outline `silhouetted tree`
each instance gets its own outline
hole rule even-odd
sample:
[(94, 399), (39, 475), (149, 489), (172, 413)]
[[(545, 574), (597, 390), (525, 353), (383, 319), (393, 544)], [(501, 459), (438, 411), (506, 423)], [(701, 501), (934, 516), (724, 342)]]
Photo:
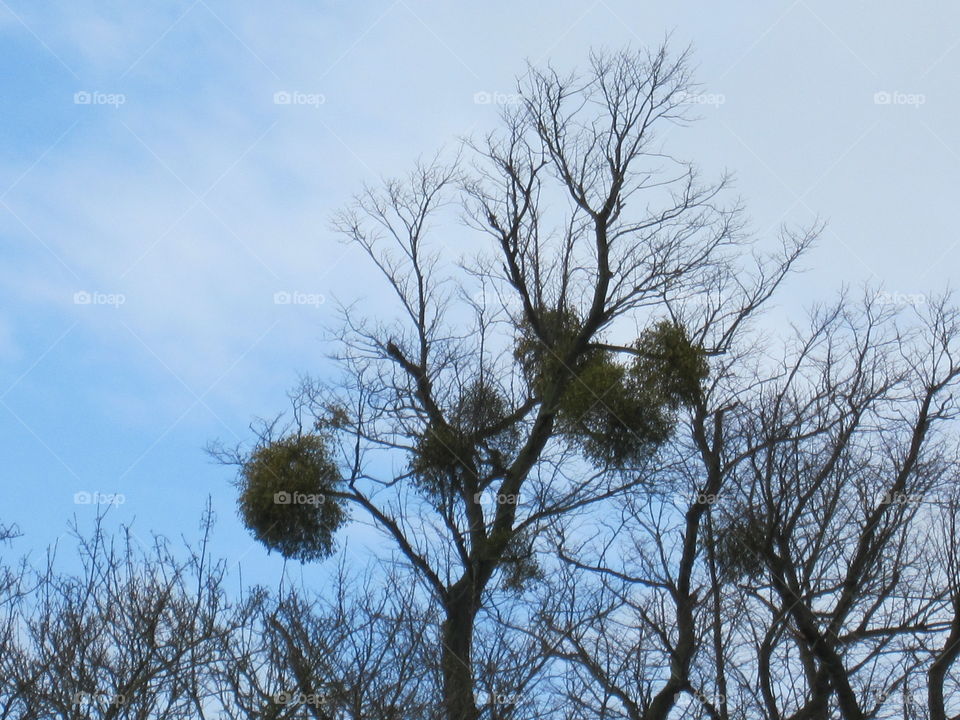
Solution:
[[(708, 393), (721, 379), (753, 370), (734, 366), (741, 328), (762, 308), (816, 233), (782, 234), (782, 250), (767, 259), (751, 254), (737, 203), (724, 200), (725, 180), (703, 184), (693, 166), (666, 153), (657, 134), (683, 122), (692, 88), (685, 53), (673, 58), (664, 47), (650, 53), (596, 53), (582, 76), (531, 67), (519, 84), (519, 104), (504, 108), (501, 128), (480, 141), (466, 141), (456, 162), (419, 165), (407, 178), (365, 190), (335, 221), (336, 229), (367, 254), (391, 293), (397, 312), (364, 318), (354, 306), (344, 307), (342, 330), (333, 339), (343, 376), (308, 382), (295, 394), (293, 423), (265, 425), (253, 450), (237, 455), (242, 516), (256, 538), (290, 558), (315, 559), (331, 553), (336, 532), (353, 516), (363, 516), (385, 534), (442, 614), (436, 645), (447, 720), (475, 720), (510, 708), (478, 706), (477, 624), (487, 610), (521, 596), (543, 576), (547, 531), (578, 515), (616, 502), (639, 503), (658, 489), (663, 465), (679, 456), (671, 445), (681, 418), (694, 418), (693, 449), (709, 471), (689, 486), (705, 493), (718, 493), (724, 476), (717, 457), (721, 419), (733, 398)], [(670, 602), (680, 637), (648, 717), (666, 717), (684, 688), (696, 650), (694, 578), (701, 555), (705, 504), (693, 503), (686, 513)], [(457, 208), (465, 223), (440, 225)], [(699, 326), (681, 308), (695, 305)]]
[(199, 548), (180, 560), (165, 540), (154, 536), (150, 545), (143, 548), (128, 528), (115, 537), (106, 534), (99, 519), (90, 537), (75, 531), (81, 570), (75, 574), (56, 571), (52, 551), (44, 568), (21, 565), (23, 589), (5, 608), (5, 645), (0, 664), (0, 717), (27, 720), (57, 718), (65, 720), (149, 718), (167, 720), (203, 716), (210, 685), (208, 674), (217, 657), (215, 650), (218, 642), (233, 631), (230, 606), (222, 588), (223, 564), (212, 561), (207, 551), (207, 533)]
[[(922, 683), (929, 678), (929, 717), (943, 718), (941, 685), (956, 659), (955, 495), (957, 486), (956, 389), (960, 368), (958, 314), (943, 301), (932, 301), (918, 313), (903, 316), (869, 298), (859, 305), (845, 300), (817, 311), (781, 354), (773, 355), (755, 332), (742, 334), (715, 362), (700, 404), (690, 409), (684, 430), (662, 449), (646, 490), (622, 498), (617, 514), (580, 518), (577, 526), (557, 525), (555, 542), (566, 571), (555, 576), (539, 630), (569, 669), (566, 688), (581, 717), (667, 718), (673, 710), (712, 717), (823, 718), (923, 717)], [(716, 346), (706, 338), (724, 330), (700, 311), (684, 317), (707, 349)]]

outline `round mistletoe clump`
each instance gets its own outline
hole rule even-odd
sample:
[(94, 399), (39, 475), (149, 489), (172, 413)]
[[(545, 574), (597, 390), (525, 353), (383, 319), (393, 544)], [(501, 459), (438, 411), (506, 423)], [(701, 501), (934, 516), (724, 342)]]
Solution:
[(632, 373), (638, 382), (659, 395), (662, 403), (672, 408), (695, 405), (701, 399), (703, 383), (709, 375), (709, 366), (706, 353), (702, 346), (694, 343), (683, 326), (668, 320), (661, 320), (643, 332), (635, 346), (637, 354)]
[(479, 381), (467, 385), (461, 392), (449, 414), (450, 423), (427, 425), (417, 441), (409, 464), (415, 483), (430, 497), (442, 500), (460, 489), (459, 478), (463, 475), (476, 473), (475, 467), (489, 465), (493, 458), (503, 458), (516, 450), (519, 436), (514, 424), (504, 422), (508, 409), (507, 402), (502, 393), (490, 383)]
[(322, 437), (308, 434), (287, 436), (257, 447), (241, 466), (239, 482), (240, 489), (239, 510), (246, 526), (261, 543), (271, 550), (278, 550), (284, 557), (305, 561), (328, 557), (333, 553), (335, 532), (348, 520), (343, 498), (331, 496), (343, 481)]
[(765, 523), (748, 512), (739, 517), (731, 518), (721, 522), (716, 530), (716, 560), (722, 571), (727, 577), (739, 579), (749, 578), (755, 580), (763, 576), (766, 569), (765, 548), (769, 531)]
[(558, 412), (559, 429), (582, 449), (586, 457), (599, 464), (620, 467), (640, 464), (668, 437), (672, 429), (672, 418), (665, 410), (659, 395), (635, 380), (624, 366), (610, 353), (596, 351), (584, 360), (560, 401)]

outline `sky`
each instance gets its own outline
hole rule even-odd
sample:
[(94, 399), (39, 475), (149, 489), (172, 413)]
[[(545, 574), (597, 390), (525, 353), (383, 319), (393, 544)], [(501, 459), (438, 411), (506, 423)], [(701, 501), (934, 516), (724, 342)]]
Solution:
[(880, 286), (892, 303), (918, 303), (949, 284), (960, 259), (954, 209), (960, 178), (960, 7), (956, 3), (830, 2), (823, 0), (709, 3), (613, 0), (455, 4), (423, 0), (256, 3), (245, 0), (60, 0), (0, 0), (0, 499), (0, 523), (17, 525), (23, 535), (0, 553), (38, 553), (63, 537), (72, 518), (85, 528), (106, 503), (113, 521), (132, 522), (137, 533), (195, 538), (207, 496), (218, 518), (215, 550), (267, 584), (283, 567), (250, 539), (236, 515), (233, 470), (213, 463), (203, 449), (210, 441), (247, 442), (250, 420), (285, 409), (286, 393), (301, 375), (330, 373), (323, 330), (333, 321), (333, 300), (374, 302), (384, 297), (367, 262), (332, 234), (329, 217), (366, 183), (404, 173), (417, 159), (492, 128), (527, 61), (570, 69), (584, 65), (590, 49), (653, 46), (669, 34), (677, 51), (690, 44), (700, 88), (696, 125), (672, 131), (666, 145), (713, 177), (729, 169), (761, 247), (774, 245), (778, 226), (827, 222), (822, 240), (783, 294), (778, 317), (787, 322), (846, 286)]

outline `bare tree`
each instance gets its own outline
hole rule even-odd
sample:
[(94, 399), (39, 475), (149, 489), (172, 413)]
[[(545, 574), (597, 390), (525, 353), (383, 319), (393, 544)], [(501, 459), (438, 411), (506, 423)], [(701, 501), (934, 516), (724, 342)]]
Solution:
[[(737, 204), (723, 201), (726, 180), (704, 185), (693, 166), (664, 152), (656, 132), (683, 122), (691, 86), (685, 53), (672, 58), (664, 47), (650, 53), (594, 54), (583, 76), (530, 68), (519, 84), (521, 103), (503, 112), (502, 129), (479, 142), (468, 141), (455, 164), (422, 164), (407, 178), (364, 191), (336, 220), (336, 228), (367, 253), (394, 296), (399, 316), (370, 319), (346, 307), (336, 353), (345, 374), (339, 380), (307, 383), (295, 398), (292, 425), (266, 425), (255, 448), (234, 458), (240, 465), (241, 510), (255, 536), (287, 556), (309, 561), (330, 554), (335, 533), (354, 507), (386, 534), (443, 615), (438, 644), (447, 719), (478, 719), (475, 640), (482, 611), (519, 592), (537, 576), (548, 526), (649, 485), (660, 449), (669, 441), (681, 408), (693, 408), (699, 424), (697, 453), (710, 455), (709, 424), (724, 408), (707, 408), (702, 393), (710, 370), (708, 355), (727, 352), (740, 326), (765, 302), (816, 233), (785, 234), (782, 254), (755, 267), (755, 279), (743, 285), (734, 271), (750, 258)], [(684, 686), (694, 651), (692, 574), (705, 505), (693, 504), (688, 513), (673, 602), (682, 633), (674, 674), (654, 700), (654, 717), (666, 717)], [(707, 299), (708, 321), (701, 329), (686, 326), (679, 308), (721, 282), (731, 283), (740, 303), (733, 309)], [(444, 229), (445, 246), (431, 239), (451, 207), (461, 209), (467, 227)], [(314, 503), (283, 502), (293, 494), (325, 499)], [(702, 490), (715, 493), (718, 474)]]
[(151, 546), (141, 548), (132, 532), (126, 529), (118, 539), (105, 534), (99, 519), (91, 536), (76, 533), (82, 571), (78, 574), (59, 573), (55, 568), (56, 555), (49, 554), (46, 566), (26, 577), (28, 592), (21, 594), (7, 617), (11, 633), (3, 659), (3, 676), (0, 680), (0, 709), (3, 717), (24, 718), (102, 719), (151, 718), (168, 720), (206, 716), (206, 673), (214, 659), (214, 642), (230, 632), (228, 606), (221, 584), (224, 567), (208, 557), (206, 540), (184, 560), (177, 559), (167, 541), (154, 537)]
[(237, 632), (223, 638), (214, 676), (225, 718), (288, 718), (397, 720), (409, 718), (424, 720), (438, 717), (438, 665), (430, 652), (439, 623), (413, 594), (399, 593), (397, 578), (381, 574), (351, 576), (342, 564), (323, 594), (282, 587), (275, 595), (256, 588), (243, 604)]
[[(871, 297), (812, 308), (808, 325), (777, 334), (760, 317), (819, 234), (819, 225), (781, 232), (773, 253), (754, 249), (738, 202), (727, 200), (727, 178), (704, 184), (695, 168), (665, 151), (662, 130), (682, 126), (693, 86), (684, 53), (673, 57), (663, 46), (652, 53), (595, 53), (583, 74), (530, 67), (518, 83), (518, 103), (503, 109), (499, 131), (463, 143), (455, 160), (420, 163), (407, 177), (364, 190), (334, 221), (335, 230), (364, 252), (391, 299), (385, 308), (341, 307), (341, 323), (331, 340), (339, 375), (305, 381), (292, 395), (292, 416), (261, 425), (254, 446), (223, 455), (238, 466), (240, 513), (254, 536), (286, 557), (308, 562), (332, 555), (338, 531), (352, 520), (370, 523), (389, 541), (396, 581), (411, 593), (384, 620), (364, 592), (350, 591), (333, 607), (291, 595), (265, 613), (261, 600), (250, 607), (268, 638), (252, 654), (265, 664), (233, 677), (264, 695), (275, 685), (349, 682), (342, 690), (353, 715), (427, 717), (439, 707), (445, 720), (541, 716), (643, 720), (676, 718), (809, 720), (947, 716), (958, 653), (958, 585), (954, 562), (945, 560), (956, 535), (954, 515), (930, 510), (956, 480), (955, 390), (960, 372), (957, 313), (945, 297), (909, 314)], [(357, 628), (365, 652), (332, 653), (352, 644), (336, 628)], [(430, 669), (426, 693), (409, 690), (414, 665)], [(435, 633), (401, 623), (400, 619), (438, 617)], [(926, 709), (916, 699), (927, 685)]]
[(572, 704), (580, 708), (578, 717), (666, 718), (676, 710), (702, 711), (718, 719), (737, 716), (726, 681), (735, 647), (723, 620), (731, 598), (720, 578), (715, 545), (714, 506), (728, 491), (732, 470), (755, 452), (738, 429), (746, 413), (745, 403), (762, 385), (764, 376), (758, 369), (766, 350), (755, 322), (813, 236), (784, 235), (783, 252), (768, 258), (754, 258), (752, 267), (738, 256), (716, 264), (703, 284), (676, 296), (664, 295), (663, 306), (671, 321), (685, 326), (711, 361), (710, 374), (684, 412), (676, 432), (643, 469), (643, 482), (631, 492), (553, 529), (556, 553), (564, 568), (548, 589), (551, 598), (538, 629), (569, 673), (561, 681)]
[[(929, 684), (929, 717), (944, 717), (942, 684), (956, 657), (954, 545), (955, 518), (948, 513), (940, 531), (930, 508), (955, 491), (957, 459), (955, 390), (959, 375), (957, 313), (943, 301), (931, 302), (920, 316), (900, 318), (868, 297), (859, 307), (845, 300), (818, 311), (778, 360), (765, 348), (749, 373), (727, 374), (717, 362), (702, 404), (689, 410), (687, 431), (663, 448), (647, 489), (624, 498), (619, 510), (558, 530), (557, 550), (567, 569), (550, 589), (554, 602), (538, 631), (556, 640), (556, 657), (571, 667), (568, 691), (587, 717), (665, 718), (674, 709), (692, 717), (845, 718), (922, 717), (917, 682)], [(743, 369), (748, 355), (732, 351), (725, 356), (729, 370)], [(688, 696), (684, 705), (662, 703), (670, 691)]]
[(925, 695), (929, 720), (946, 720), (960, 718), (960, 707), (957, 700), (960, 696), (960, 669), (956, 666), (960, 655), (960, 564), (957, 557), (957, 549), (960, 545), (960, 478), (957, 473), (958, 463), (954, 460), (951, 471), (946, 478), (946, 487), (942, 488), (938, 496), (938, 512), (932, 524), (936, 530), (923, 539), (929, 548), (932, 562), (929, 571), (933, 596), (943, 598), (941, 612), (934, 617), (945, 622), (946, 630), (929, 639), (924, 648), (928, 653), (920, 657), (925, 661), (927, 693), (923, 694), (922, 687), (914, 687), (910, 697), (910, 705), (914, 708), (920, 704), (920, 699)]
[[(756, 553), (763, 567), (752, 595), (766, 606), (782, 629), (779, 642), (767, 642), (762, 682), (771, 716), (780, 717), (783, 711), (773, 709), (774, 700), (795, 706), (798, 717), (825, 717), (834, 700), (841, 716), (850, 720), (877, 716), (896, 687), (904, 687), (918, 666), (910, 659), (922, 636), (944, 630), (936, 615), (943, 598), (924, 572), (924, 539), (929, 533), (924, 501), (943, 489), (943, 479), (956, 459), (955, 437), (941, 431), (955, 414), (953, 391), (959, 375), (956, 312), (937, 302), (913, 329), (901, 330), (882, 309), (869, 302), (861, 314), (839, 307), (820, 316), (801, 348), (804, 356), (777, 385), (772, 404), (755, 413), (753, 437), (764, 447), (743, 469), (749, 493), (736, 504), (740, 517), (729, 526), (739, 553)], [(794, 644), (804, 682), (776, 690), (770, 667), (781, 642)]]

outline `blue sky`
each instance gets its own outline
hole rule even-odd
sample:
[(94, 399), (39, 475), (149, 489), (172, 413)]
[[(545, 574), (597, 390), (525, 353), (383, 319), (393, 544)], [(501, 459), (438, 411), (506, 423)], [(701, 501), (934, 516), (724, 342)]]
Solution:
[[(13, 551), (39, 551), (62, 535), (71, 516), (89, 524), (96, 506), (74, 503), (76, 492), (122, 493), (126, 500), (110, 513), (142, 531), (194, 536), (204, 501), (211, 494), (219, 519), (217, 549), (267, 582), (281, 566), (248, 538), (235, 515), (231, 470), (212, 464), (202, 450), (208, 440), (246, 441), (251, 418), (280, 411), (299, 374), (329, 372), (322, 330), (332, 319), (332, 298), (378, 300), (371, 269), (329, 232), (328, 217), (364, 183), (402, 172), (417, 158), (495, 124), (498, 94), (510, 93), (526, 59), (570, 68), (583, 63), (590, 48), (657, 43), (670, 31), (677, 49), (691, 43), (705, 98), (698, 125), (670, 133), (669, 146), (713, 174), (732, 169), (758, 237), (772, 243), (779, 223), (807, 223), (818, 216), (830, 223), (822, 241), (784, 297), (779, 318), (797, 317), (813, 302), (829, 299), (842, 285), (879, 284), (896, 299), (943, 289), (960, 259), (954, 211), (960, 171), (960, 7), (941, 1), (914, 8), (891, 2), (656, 3), (623, 1), (459, 4), (424, 1), (260, 3), (218, 0), (150, 2), (0, 0), (0, 360), (0, 522), (17, 524), (24, 534)], [(305, 304), (277, 304), (275, 294), (298, 292), (313, 300)]]

